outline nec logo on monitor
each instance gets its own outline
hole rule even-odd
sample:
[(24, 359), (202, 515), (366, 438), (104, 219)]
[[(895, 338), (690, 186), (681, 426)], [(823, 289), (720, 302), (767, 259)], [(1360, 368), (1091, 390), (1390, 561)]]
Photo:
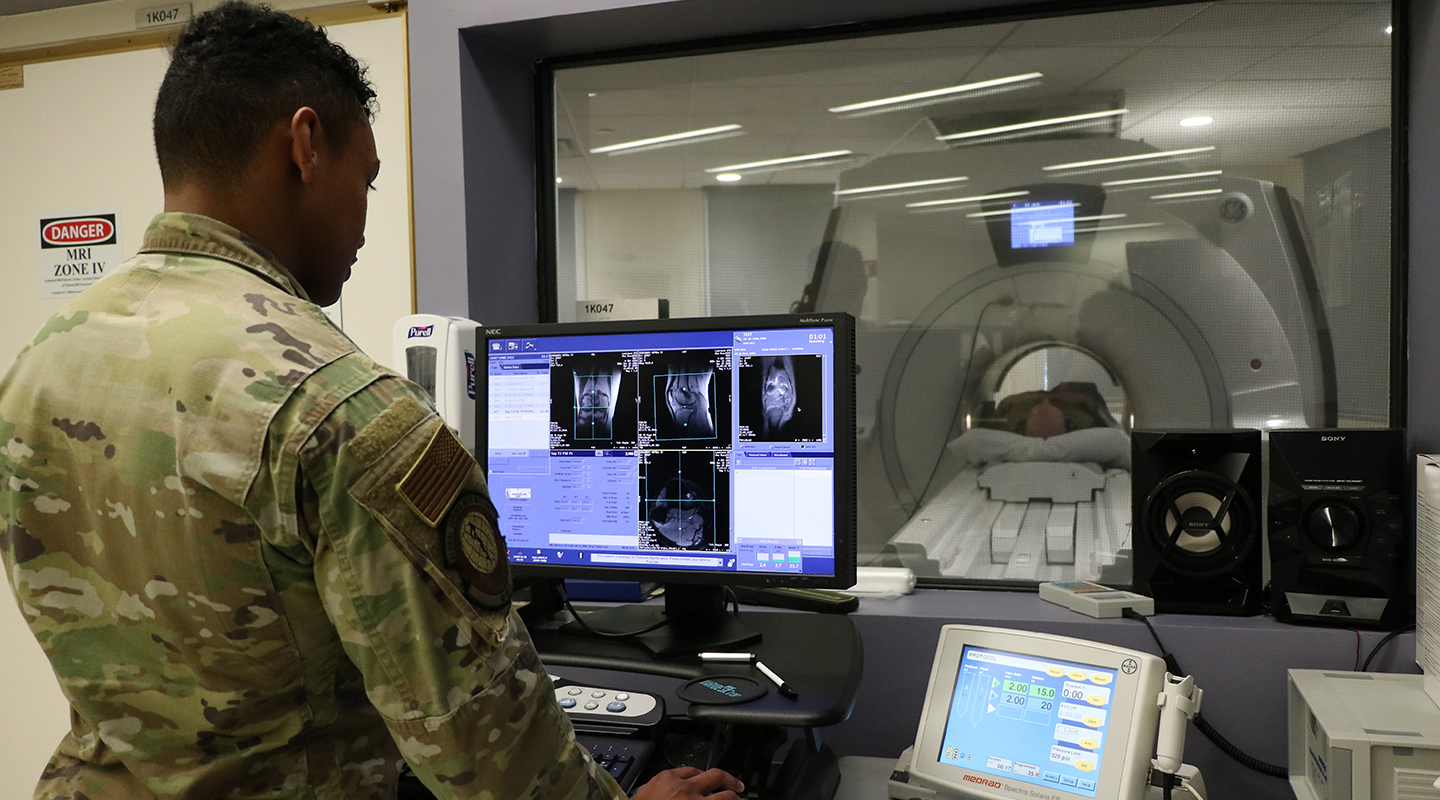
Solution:
[(407, 338), (417, 338), (430, 337), (434, 329), (434, 324), (426, 326), (412, 326), (409, 330)]

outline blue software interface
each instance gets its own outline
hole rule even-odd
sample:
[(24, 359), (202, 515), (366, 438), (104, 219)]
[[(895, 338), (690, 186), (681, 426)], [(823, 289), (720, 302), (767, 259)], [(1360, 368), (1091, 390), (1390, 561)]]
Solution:
[(1073, 200), (1057, 201), (1020, 202), (1012, 204), (1010, 215), (1011, 223), (1011, 248), (1029, 248), (1074, 245), (1075, 241), (1075, 208), (1077, 204)]
[(620, 568), (707, 570), (834, 575), (834, 331), (829, 328), (661, 332), (489, 339), (488, 346), (488, 476), (512, 562)]
[(1112, 707), (1116, 671), (1106, 668), (966, 646), (944, 731), (939, 762), (1094, 798)]

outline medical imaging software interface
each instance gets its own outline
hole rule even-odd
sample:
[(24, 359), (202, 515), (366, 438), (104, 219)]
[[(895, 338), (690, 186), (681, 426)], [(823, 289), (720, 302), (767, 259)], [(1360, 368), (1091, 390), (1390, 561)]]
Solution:
[(834, 574), (834, 331), (828, 328), (732, 331), (677, 331), (488, 340), (488, 466), (490, 486), (512, 562), (619, 568), (706, 570), (828, 575)]
[(942, 739), (941, 763), (1095, 798), (1097, 782), (1112, 704), (1116, 674), (1112, 669), (966, 646)]

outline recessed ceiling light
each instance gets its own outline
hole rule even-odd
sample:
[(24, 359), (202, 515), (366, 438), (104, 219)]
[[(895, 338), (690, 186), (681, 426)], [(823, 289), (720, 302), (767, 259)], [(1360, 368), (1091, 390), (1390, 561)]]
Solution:
[(1178, 199), (1218, 194), (1224, 191), (1219, 188), (1211, 189), (1186, 192), (1169, 193), (1150, 196), (1152, 200)]
[(743, 177), (741, 175), (733, 173), (716, 174), (716, 180), (723, 182), (733, 182), (740, 181)]
[(1129, 109), (1114, 109), (1110, 110), (1033, 121), (934, 137), (940, 141), (948, 141), (993, 135), (1031, 129), (1106, 118), (1125, 114)]
[(1184, 155), (1196, 154), (1216, 150), (1215, 146), (1205, 146), (1193, 148), (1158, 152), (1066, 163), (1041, 167), (1045, 171), (1052, 171), (1140, 161), (1161, 159)]
[(839, 196), (888, 191), (933, 186), (960, 182), (968, 180), (968, 176), (912, 181), (890, 184), (859, 187), (833, 191), (833, 194)]
[(714, 173), (759, 168), (770, 166), (789, 164), (813, 160), (821, 160), (839, 158), (844, 156), (853, 155), (851, 150), (840, 150), (813, 154), (771, 159), (706, 169), (706, 173)]
[(1387, 25), (1385, 29), (1385, 33), (1388, 35), (1393, 33), (1393, 26)]
[(1180, 125), (1186, 127), (1198, 127), (1210, 124), (1214, 121), (1212, 117), (1204, 116), (1197, 116), (1184, 119), (1179, 122)]
[(563, 178), (561, 177), (556, 177), (555, 181), (558, 185), (559, 184), (563, 183)]
[(714, 127), (677, 133), (620, 143), (592, 149), (588, 152), (595, 153), (607, 153), (643, 147), (650, 145), (703, 137), (742, 129), (738, 123)]
[(1044, 74), (1037, 72), (1023, 74), (916, 93), (867, 101), (834, 107), (827, 109), (833, 113), (841, 113), (940, 97), (995, 87), (1042, 78)]
[(586, 95), (589, 97), (596, 97), (598, 93), (592, 92), (590, 92)]
[(974, 203), (989, 200), (1024, 196), (1028, 195), (1029, 191), (1014, 191), (1000, 193), (954, 198), (909, 203), (905, 204), (907, 208), (917, 208), (956, 204)]
[(1188, 173), (1109, 181), (1101, 182), (1102, 187), (1129, 185), (1160, 182), (1176, 181), (1223, 175), (1223, 170), (1212, 170)]

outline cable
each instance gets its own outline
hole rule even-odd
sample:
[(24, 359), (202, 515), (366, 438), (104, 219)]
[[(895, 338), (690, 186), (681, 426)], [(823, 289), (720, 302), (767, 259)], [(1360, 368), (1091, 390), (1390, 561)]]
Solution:
[(1354, 665), (1351, 671), (1360, 671), (1362, 646), (1362, 636), (1359, 630), (1353, 629), (1349, 629), (1356, 637), (1356, 647)]
[[(973, 363), (973, 359), (978, 346), (978, 333), (985, 315), (992, 307), (999, 306), (1009, 307), (1015, 304), (1014, 298), (1004, 297), (989, 302), (981, 309), (972, 332), (971, 346), (959, 390), (956, 406), (946, 433), (947, 438), (954, 427), (964, 403), (966, 387)], [(924, 487), (916, 499), (916, 507), (910, 511), (910, 518), (914, 517), (922, 506), (923, 501), (931, 486), (943, 460), (946, 447), (943, 443)]]
[(1415, 624), (1408, 624), (1388, 633), (1375, 645), (1359, 667), (1358, 671), (1365, 672), (1372, 661), (1381, 650), (1387, 644), (1403, 633), (1415, 630)]
[(564, 606), (578, 626), (591, 635), (604, 638), (629, 638), (656, 630), (675, 621), (678, 617), (663, 616), (657, 623), (636, 631), (626, 632), (609, 632), (597, 630), (589, 626), (574, 608), (562, 583), (557, 583), (557, 588)]
[[(1228, 756), (1245, 767), (1266, 776), (1284, 779), (1288, 778), (1289, 772), (1287, 768), (1266, 762), (1245, 753), (1226, 739), (1203, 717), (1202, 713), (1197, 712), (1192, 720), (1196, 728), (1219, 749)], [(1165, 648), (1157, 633), (1147, 618), (1132, 609), (1126, 608), (1122, 613), (1124, 617), (1144, 623), (1154, 639), (1171, 674), (1182, 677), (1188, 674), (1181, 669), (1177, 658)]]

